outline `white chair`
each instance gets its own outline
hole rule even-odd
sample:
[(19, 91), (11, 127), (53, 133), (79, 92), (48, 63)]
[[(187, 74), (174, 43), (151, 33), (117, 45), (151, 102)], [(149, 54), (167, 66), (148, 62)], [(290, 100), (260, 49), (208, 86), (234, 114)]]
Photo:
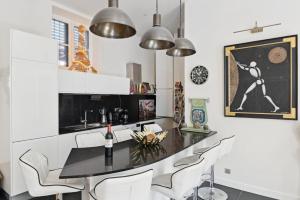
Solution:
[(101, 146), (105, 145), (105, 138), (101, 132), (97, 132), (93, 133), (89, 133), (79, 134), (75, 136), (76, 143), (78, 148), (82, 148), (93, 147)]
[(157, 124), (146, 124), (148, 125), (144, 125), (144, 129), (149, 130), (155, 132), (161, 132), (162, 130), (162, 128)]
[(153, 174), (153, 169), (141, 173), (124, 176), (114, 177), (110, 177), (105, 179), (98, 183), (95, 187), (90, 193), (91, 197), (96, 200), (120, 200), (118, 199), (127, 200), (149, 200), (150, 196), (152, 178)]
[(131, 135), (135, 134), (134, 133), (131, 129), (126, 129), (124, 130), (119, 130), (113, 131), (114, 134), (116, 138), (117, 143), (118, 142), (122, 142), (127, 140), (131, 140), (132, 139)]
[[(230, 153), (231, 150), (235, 140), (235, 135), (234, 135), (227, 138), (224, 138), (220, 140), (220, 144), (219, 146), (220, 148), (217, 155), (213, 155), (214, 158), (216, 156), (213, 161), (211, 166), (210, 177), (210, 187), (206, 187), (200, 188), (198, 189), (198, 193), (199, 197), (205, 200), (208, 199), (220, 200), (224, 200), (228, 199), (228, 195), (223, 191), (219, 189), (214, 187), (214, 164), (217, 160)], [(205, 154), (202, 154), (202, 156), (204, 156), (206, 158)]]
[(152, 190), (160, 193), (167, 197), (175, 200), (179, 200), (183, 199), (185, 194), (189, 191), (194, 188), (199, 184), (199, 180), (201, 180), (201, 177), (207, 167), (207, 162), (205, 158), (201, 158), (198, 162), (195, 163), (185, 167), (178, 170), (173, 173), (166, 174), (155, 177), (152, 182)]
[(55, 170), (51, 171), (48, 167), (48, 159), (43, 154), (29, 150), (23, 154), (19, 159), (19, 164), (22, 170), (26, 185), (30, 195), (34, 197), (39, 197), (43, 196), (56, 195), (66, 193), (72, 193), (82, 191), (85, 187), (81, 180), (77, 179), (59, 179), (59, 175), (62, 170)]

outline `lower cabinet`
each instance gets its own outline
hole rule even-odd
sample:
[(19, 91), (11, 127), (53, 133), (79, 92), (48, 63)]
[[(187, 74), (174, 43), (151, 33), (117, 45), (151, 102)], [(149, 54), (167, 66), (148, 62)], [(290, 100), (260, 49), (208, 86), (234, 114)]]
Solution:
[(72, 148), (76, 148), (77, 147), (75, 139), (75, 136), (79, 133), (72, 133), (68, 134), (60, 135), (58, 140), (59, 146), (59, 162), (58, 164), (59, 168), (63, 168), (64, 165), (67, 159)]
[(49, 168), (52, 169), (57, 169), (58, 167), (58, 136), (54, 136), (52, 137), (44, 138), (26, 141), (24, 141), (12, 143), (12, 161), (11, 165), (12, 183), (12, 187), (11, 196), (14, 196), (23, 193), (27, 191), (27, 188), (24, 181), (22, 172), (19, 166), (19, 160), (20, 156), (30, 149), (41, 153), (48, 157), (49, 163)]

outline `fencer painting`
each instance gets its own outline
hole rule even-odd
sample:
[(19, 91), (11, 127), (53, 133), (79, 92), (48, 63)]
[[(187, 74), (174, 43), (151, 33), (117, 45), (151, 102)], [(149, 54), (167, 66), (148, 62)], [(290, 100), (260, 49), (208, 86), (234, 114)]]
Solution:
[(227, 46), (224, 49), (225, 68), (224, 72), (225, 76), (225, 116), (234, 117), (242, 117), (261, 118), (278, 119), (297, 120), (297, 35), (289, 36), (265, 40)]

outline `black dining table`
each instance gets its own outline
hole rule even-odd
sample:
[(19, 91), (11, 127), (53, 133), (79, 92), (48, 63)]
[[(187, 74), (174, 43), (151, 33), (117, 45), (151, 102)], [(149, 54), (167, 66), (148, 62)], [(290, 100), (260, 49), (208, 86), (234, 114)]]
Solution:
[(60, 179), (77, 178), (90, 177), (111, 174), (146, 166), (161, 161), (182, 151), (190, 147), (217, 133), (214, 130), (207, 133), (181, 132), (177, 127), (169, 130), (166, 138), (158, 145), (146, 148), (141, 146), (133, 140), (128, 140), (123, 142), (115, 143), (113, 147), (113, 154), (112, 158), (105, 158), (105, 146), (84, 148), (73, 148), (70, 153), (59, 177)]

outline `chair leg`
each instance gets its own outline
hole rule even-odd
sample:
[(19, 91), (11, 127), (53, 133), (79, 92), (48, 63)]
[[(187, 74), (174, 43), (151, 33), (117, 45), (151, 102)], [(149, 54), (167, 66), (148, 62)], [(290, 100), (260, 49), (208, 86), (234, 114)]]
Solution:
[(198, 186), (193, 189), (194, 190), (193, 195), (193, 200), (198, 200)]
[(212, 166), (211, 168), (210, 177), (210, 181), (209, 179), (210, 185), (211, 186), (207, 187), (199, 188), (198, 193), (201, 198), (205, 200), (226, 200), (228, 199), (228, 195), (223, 191), (219, 189), (215, 188), (214, 187), (214, 166)]

